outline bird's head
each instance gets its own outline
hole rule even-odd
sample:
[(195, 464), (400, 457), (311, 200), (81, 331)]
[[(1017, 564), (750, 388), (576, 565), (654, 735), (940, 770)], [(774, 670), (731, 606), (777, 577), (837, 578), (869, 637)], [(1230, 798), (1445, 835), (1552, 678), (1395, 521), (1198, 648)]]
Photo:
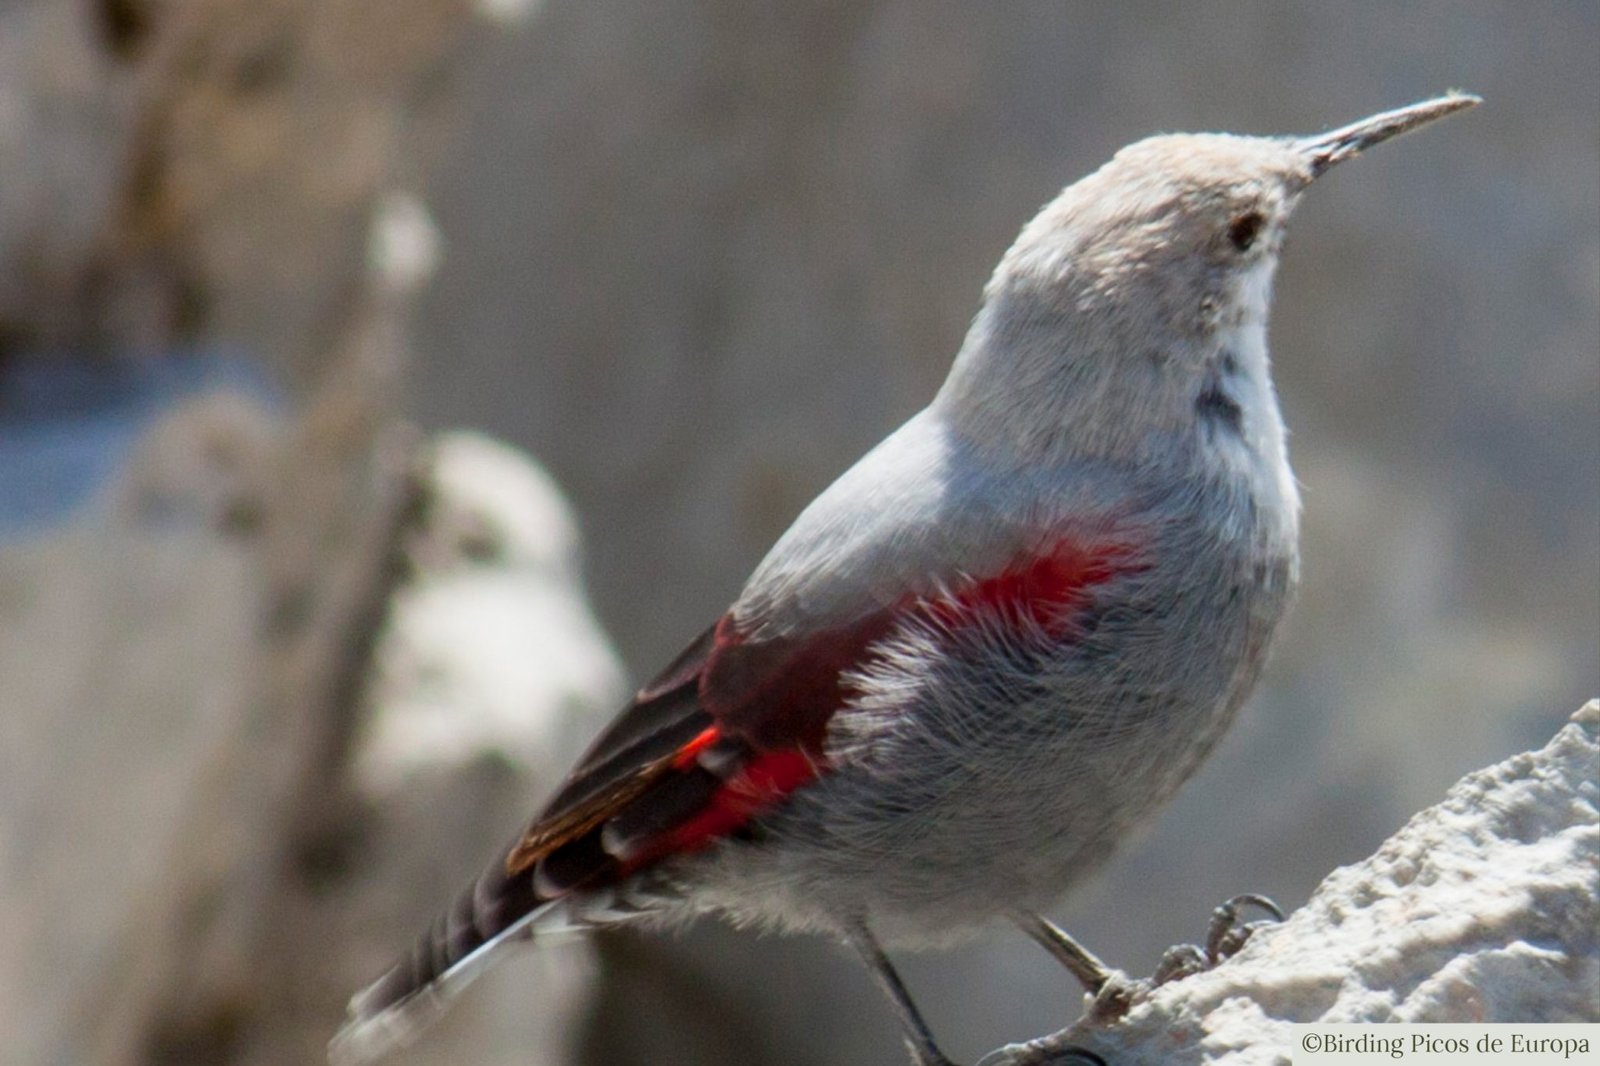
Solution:
[(1024, 452), (1046, 449), (1121, 454), (1198, 426), (1197, 411), (1232, 418), (1245, 437), (1269, 427), (1249, 424), (1277, 417), (1267, 372), (1265, 332), (1273, 275), (1289, 216), (1303, 191), (1328, 169), (1367, 148), (1478, 102), (1475, 96), (1451, 95), (1381, 114), (1325, 134), (1295, 138), (1202, 134), (1158, 135), (1128, 146), (1096, 172), (1068, 187), (1025, 227), (986, 286), (985, 301), (940, 400), (955, 404), (978, 432), (1013, 436)]

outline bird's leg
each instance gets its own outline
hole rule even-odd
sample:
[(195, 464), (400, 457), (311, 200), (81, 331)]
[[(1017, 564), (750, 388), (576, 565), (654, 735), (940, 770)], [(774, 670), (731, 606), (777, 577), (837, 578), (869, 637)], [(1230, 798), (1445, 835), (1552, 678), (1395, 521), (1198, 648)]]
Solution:
[(1065, 966), (1091, 995), (1097, 995), (1110, 979), (1110, 973), (1105, 964), (1055, 924), (1035, 913), (1025, 912), (1014, 915), (1014, 920), (1022, 930)]
[(903, 1034), (916, 1066), (956, 1066), (939, 1049), (926, 1022), (912, 1000), (902, 980), (864, 923), (855, 922), (845, 928), (845, 937), (860, 956), (880, 988), (889, 999), (901, 1024)]
[(1114, 1017), (1126, 1012), (1134, 990), (1126, 979), (1108, 967), (1061, 928), (1036, 913), (1016, 911), (1011, 917), (1017, 926), (1066, 967), (1095, 1001), (1090, 1013), (1097, 1017)]

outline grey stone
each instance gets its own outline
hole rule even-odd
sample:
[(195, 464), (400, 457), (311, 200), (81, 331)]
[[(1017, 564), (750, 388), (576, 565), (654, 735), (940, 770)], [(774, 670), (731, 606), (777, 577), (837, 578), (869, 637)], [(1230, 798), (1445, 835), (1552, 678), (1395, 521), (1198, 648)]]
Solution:
[(1083, 1046), (1119, 1066), (1280, 1066), (1290, 1061), (1292, 1023), (1598, 1022), (1600, 1014), (1600, 700), (1581, 708), (1548, 745), (1465, 776), (1438, 804), (1419, 813), (1366, 860), (1331, 872), (1307, 903), (1283, 923), (1258, 930), (1240, 953), (1213, 970), (1141, 993), (1125, 1018), (1109, 1023), (1081, 1022), (1052, 1037), (988, 1057), (985, 1066), (1037, 1066), (1074, 1061), (1048, 1050), (1065, 1045)]

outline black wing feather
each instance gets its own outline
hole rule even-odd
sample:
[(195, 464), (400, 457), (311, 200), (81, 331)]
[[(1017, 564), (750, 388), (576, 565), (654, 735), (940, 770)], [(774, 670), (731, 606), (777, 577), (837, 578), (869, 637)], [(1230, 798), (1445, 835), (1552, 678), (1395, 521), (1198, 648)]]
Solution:
[(622, 804), (646, 790), (659, 775), (669, 769), (677, 751), (714, 723), (700, 702), (699, 683), (715, 641), (715, 626), (704, 632), (659, 675), (633, 698), (594, 742), (507, 856), (507, 871), (514, 874), (531, 866), (546, 854), (590, 830)]

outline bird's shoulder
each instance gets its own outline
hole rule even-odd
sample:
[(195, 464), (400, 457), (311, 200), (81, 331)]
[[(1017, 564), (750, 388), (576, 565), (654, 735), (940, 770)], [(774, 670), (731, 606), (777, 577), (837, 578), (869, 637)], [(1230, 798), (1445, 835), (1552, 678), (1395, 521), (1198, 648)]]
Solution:
[(917, 598), (936, 597), (962, 585), (989, 578), (1079, 542), (1097, 542), (1120, 537), (1119, 528), (1139, 525), (1136, 480), (1132, 473), (1103, 463), (1075, 462), (1044, 469), (996, 464), (930, 408), (913, 418), (843, 474), (808, 506), (758, 565), (729, 612), (729, 624), (748, 639), (758, 641), (840, 627)]

